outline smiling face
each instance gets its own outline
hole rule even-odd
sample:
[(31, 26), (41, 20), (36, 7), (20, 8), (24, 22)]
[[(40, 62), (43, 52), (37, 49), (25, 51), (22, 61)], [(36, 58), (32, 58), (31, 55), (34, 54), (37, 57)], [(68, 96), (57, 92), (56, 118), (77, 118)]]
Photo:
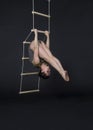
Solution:
[(50, 69), (49, 65), (48, 65), (44, 63), (41, 65), (41, 73), (43, 73), (47, 76), (50, 76)]

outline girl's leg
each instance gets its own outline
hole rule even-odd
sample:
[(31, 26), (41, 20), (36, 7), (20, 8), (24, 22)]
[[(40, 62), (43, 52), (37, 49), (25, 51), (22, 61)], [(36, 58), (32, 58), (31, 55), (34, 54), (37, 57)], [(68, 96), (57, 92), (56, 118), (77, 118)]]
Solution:
[(69, 81), (69, 77), (68, 72), (64, 70), (59, 60), (58, 60), (53, 56), (54, 57), (49, 57), (49, 59), (48, 63), (52, 65), (50, 66), (53, 66), (59, 73), (63, 78), (65, 81)]
[[(59, 74), (65, 79), (63, 80), (69, 81), (69, 77), (67, 71), (64, 70), (60, 62), (57, 58), (53, 56), (49, 49), (42, 43), (42, 52), (43, 54), (41, 55), (45, 56), (40, 58), (42, 58), (46, 61), (59, 72)], [(41, 51), (40, 52), (41, 54)]]
[[(42, 58), (46, 61), (59, 72), (59, 74), (65, 79), (63, 80), (69, 81), (69, 77), (67, 71), (64, 70), (59, 60), (55, 57), (54, 57), (48, 47), (47, 48), (43, 42), (41, 45), (42, 46), (42, 50), (40, 51), (39, 52), (39, 53), (41, 57)], [(42, 52), (42, 56), (41, 54)]]
[(60, 61), (54, 56), (53, 57), (54, 59), (57, 64), (59, 65), (60, 69), (60, 70), (64, 71), (64, 69)]
[(69, 76), (67, 71), (65, 70), (64, 69), (61, 63), (57, 58), (53, 56), (54, 59), (59, 66), (61, 71), (63, 71), (63, 75), (65, 76), (66, 80), (70, 81), (69, 80)]

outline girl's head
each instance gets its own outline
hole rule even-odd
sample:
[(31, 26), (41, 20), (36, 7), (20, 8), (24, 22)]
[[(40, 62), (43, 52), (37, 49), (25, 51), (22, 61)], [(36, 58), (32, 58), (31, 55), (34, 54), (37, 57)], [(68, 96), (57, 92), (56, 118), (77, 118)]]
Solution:
[(44, 79), (48, 79), (50, 76), (50, 68), (48, 64), (46, 63), (42, 63), (40, 67), (40, 69), (39, 76), (43, 78)]

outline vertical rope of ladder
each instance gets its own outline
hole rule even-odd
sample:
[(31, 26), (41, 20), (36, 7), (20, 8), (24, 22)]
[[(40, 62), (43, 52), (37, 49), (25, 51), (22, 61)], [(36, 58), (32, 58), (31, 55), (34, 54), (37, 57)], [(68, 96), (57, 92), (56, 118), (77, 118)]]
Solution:
[[(35, 20), (34, 22), (35, 16), (34, 18), (34, 13), (33, 14), (33, 30), (35, 27), (34, 28), (35, 24)], [(32, 0), (32, 10), (34, 11), (34, 0)]]
[[(50, 0), (48, 0), (48, 15), (50, 16)], [(48, 30), (50, 34), (50, 17), (48, 19)]]
[[(20, 85), (20, 93), (22, 89), (23, 78), (23, 75), (21, 75)], [(22, 69), (21, 74), (24, 72), (24, 60), (22, 60)], [(23, 49), (22, 47), (23, 51), (22, 49), (23, 53), (23, 57), (24, 57), (25, 47), (23, 42)]]

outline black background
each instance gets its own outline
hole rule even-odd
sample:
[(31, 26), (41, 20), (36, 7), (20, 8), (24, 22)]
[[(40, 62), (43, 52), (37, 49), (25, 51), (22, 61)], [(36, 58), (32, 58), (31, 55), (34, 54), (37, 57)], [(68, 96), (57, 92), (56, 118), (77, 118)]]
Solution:
[[(66, 83), (56, 71), (52, 67), (52, 73), (51, 78), (45, 81), (41, 80), (40, 93), (21, 95), (18, 94), (19, 90), (20, 79), (21, 67), (22, 47), (22, 43), (30, 31), (32, 27), (32, 13), (31, 15), (32, 7), (32, 1), (29, 0), (19, 1), (4, 0), (0, 2), (0, 55), (0, 102), (1, 100), (0, 109), (0, 119), (1, 124), (0, 126), (2, 130), (8, 129), (29, 130), (40, 129), (59, 130), (63, 129), (64, 130), (72, 129), (79, 130), (84, 129), (88, 129), (92, 130), (93, 128), (92, 121), (93, 123), (93, 96), (92, 98), (93, 90), (93, 57), (92, 59), (93, 53), (93, 2), (90, 0), (82, 1), (84, 0), (65, 0), (63, 1), (51, 0), (51, 50), (55, 56), (59, 58), (64, 68), (68, 70), (70, 77), (70, 82)], [(36, 1), (36, 6), (41, 9), (42, 2), (39, 0)], [(40, 25), (44, 26), (42, 21)], [(45, 11), (46, 7), (42, 10)], [(30, 85), (30, 82), (27, 83)]]

